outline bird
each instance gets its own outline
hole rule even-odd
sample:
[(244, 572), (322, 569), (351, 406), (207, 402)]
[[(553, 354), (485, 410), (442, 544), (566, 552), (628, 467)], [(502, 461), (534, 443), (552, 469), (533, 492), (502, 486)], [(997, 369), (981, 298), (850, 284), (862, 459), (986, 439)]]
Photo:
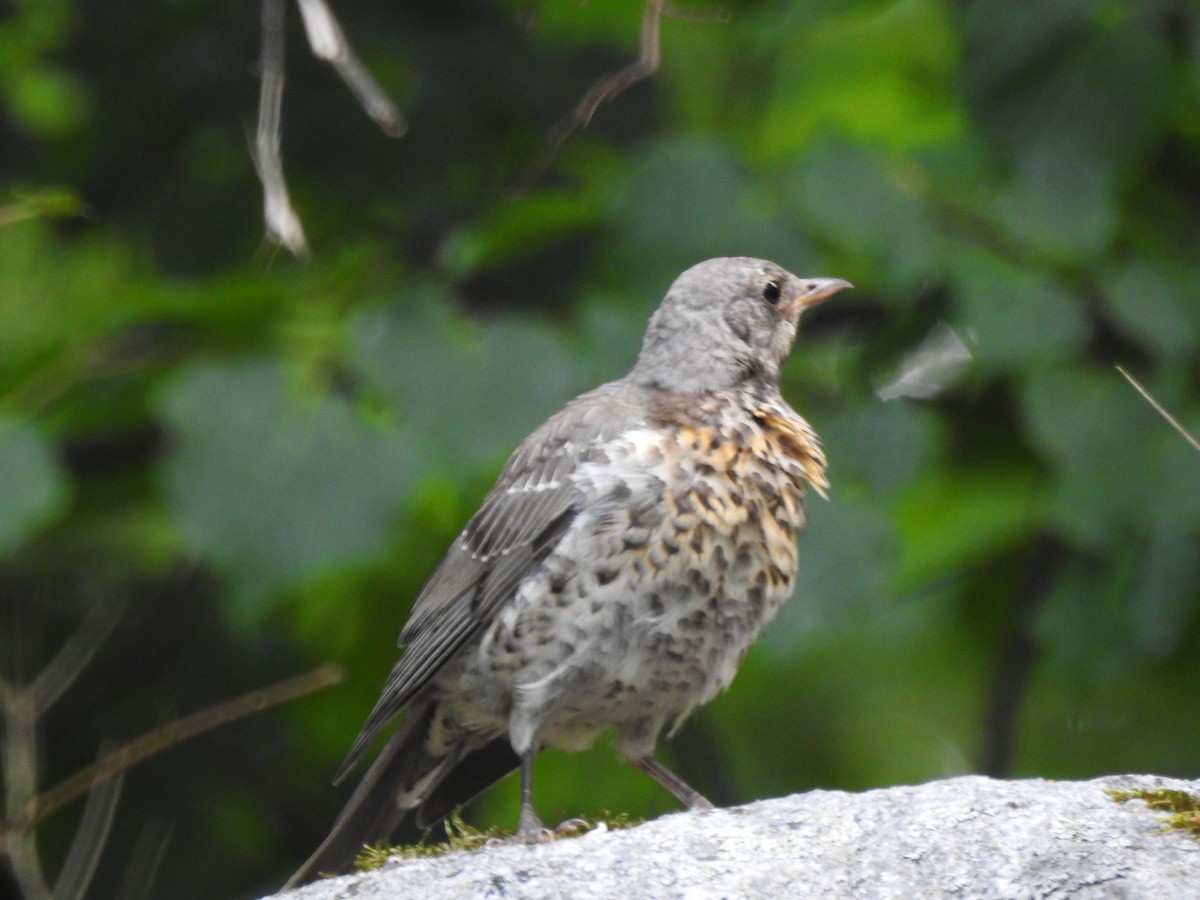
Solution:
[(532, 764), (537, 752), (550, 747), (580, 751), (611, 728), (619, 755), (662, 785), (688, 810), (710, 809), (712, 804), (652, 755), (661, 732), (671, 736), (692, 712), (729, 686), (751, 643), (794, 591), (806, 489), (826, 495), (826, 460), (816, 433), (779, 393), (779, 372), (793, 345), (801, 313), (853, 285), (838, 278), (799, 278), (774, 263), (744, 256), (703, 260), (677, 276), (648, 322), (637, 361), (627, 375), (576, 397), (523, 440), (423, 588), (399, 637), (403, 652), (334, 780), (341, 783), (395, 718), (404, 717), (360, 781), (325, 841), (290, 879), (288, 887), (348, 869), (364, 844), (385, 840), (413, 810), (419, 828), (436, 822), (513, 770), (520, 769), (521, 805), (515, 840), (532, 843), (549, 837), (532, 804)]

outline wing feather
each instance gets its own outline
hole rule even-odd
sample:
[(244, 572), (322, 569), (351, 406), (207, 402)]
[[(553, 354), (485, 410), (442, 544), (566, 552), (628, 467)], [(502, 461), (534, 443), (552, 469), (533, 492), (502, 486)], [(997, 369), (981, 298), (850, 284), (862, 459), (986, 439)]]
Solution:
[(391, 672), (378, 701), (337, 775), (339, 781), (348, 773), (382, 729), (424, 689), (446, 663), (467, 641), (485, 629), (527, 576), (542, 562), (569, 528), (585, 500), (571, 478), (576, 467), (600, 451), (604, 443), (645, 418), (645, 408), (638, 391), (617, 381), (578, 397), (527, 438), (512, 455), (491, 491), (448, 551), (418, 597), (399, 639), (406, 651)]

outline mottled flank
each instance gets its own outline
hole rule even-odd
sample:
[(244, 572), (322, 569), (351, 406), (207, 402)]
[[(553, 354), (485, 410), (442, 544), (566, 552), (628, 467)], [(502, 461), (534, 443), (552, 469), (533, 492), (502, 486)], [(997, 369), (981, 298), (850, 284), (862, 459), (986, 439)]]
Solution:
[(547, 746), (581, 749), (608, 727), (617, 726), (617, 748), (630, 759), (649, 754), (662, 727), (674, 730), (691, 711), (729, 685), (750, 643), (791, 594), (797, 567), (796, 535), (804, 522), (803, 494), (807, 483), (825, 489), (824, 459), (814, 434), (769, 385), (755, 382), (686, 402), (656, 389), (640, 388), (646, 419), (598, 447), (593, 459), (586, 454), (572, 476), (575, 489), (589, 501), (537, 573), (525, 580), (476, 645), (460, 655), (433, 683), (439, 706), (453, 708), (459, 728), (483, 741), (509, 733), (516, 753)]
[(702, 262), (679, 277), (650, 321), (637, 363), (628, 376), (576, 398), (517, 447), (494, 487), (425, 586), (400, 637), (406, 648), (338, 776), (343, 777), (394, 717), (406, 714), (352, 797), (329, 838), (290, 883), (346, 867), (363, 843), (387, 838), (407, 809), (418, 808), (418, 824), (438, 819), (519, 765), (522, 772), (521, 840), (536, 840), (545, 833), (531, 803), (531, 759), (543, 748), (581, 749), (613, 727), (618, 751), (693, 809), (710, 803), (651, 756), (656, 740), (730, 684), (749, 646), (793, 591), (806, 487), (825, 493), (825, 460), (814, 432), (777, 392), (778, 371), (791, 348), (802, 310), (849, 286), (835, 279), (801, 279), (762, 259), (732, 258)]

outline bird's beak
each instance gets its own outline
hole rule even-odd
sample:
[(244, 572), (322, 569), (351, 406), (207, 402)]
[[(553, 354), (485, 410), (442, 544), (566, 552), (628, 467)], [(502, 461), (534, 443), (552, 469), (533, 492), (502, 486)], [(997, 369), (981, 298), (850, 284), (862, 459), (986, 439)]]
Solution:
[(854, 286), (847, 281), (835, 278), (808, 278), (800, 280), (800, 292), (792, 303), (798, 312), (817, 305), (835, 294)]

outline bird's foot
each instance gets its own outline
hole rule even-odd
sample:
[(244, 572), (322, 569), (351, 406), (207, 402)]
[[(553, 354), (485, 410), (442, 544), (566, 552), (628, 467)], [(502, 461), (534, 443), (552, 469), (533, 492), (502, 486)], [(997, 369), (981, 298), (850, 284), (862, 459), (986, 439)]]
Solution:
[(530, 845), (550, 842), (554, 839), (555, 833), (545, 826), (534, 811), (531, 805), (525, 804), (522, 809), (516, 833), (508, 837), (491, 838), (485, 845), (491, 847), (518, 844)]
[(522, 815), (522, 820), (516, 833), (510, 836), (489, 839), (484, 845), (488, 847), (515, 845), (532, 845), (546, 843), (562, 838), (580, 835), (591, 829), (592, 825), (582, 818), (572, 818), (564, 821), (551, 830), (535, 818), (529, 819)]
[(496, 847), (516, 845), (533, 845), (552, 842), (556, 837), (556, 832), (544, 826), (534, 830), (526, 831), (520, 830), (511, 836), (491, 838), (485, 842), (485, 847)]

